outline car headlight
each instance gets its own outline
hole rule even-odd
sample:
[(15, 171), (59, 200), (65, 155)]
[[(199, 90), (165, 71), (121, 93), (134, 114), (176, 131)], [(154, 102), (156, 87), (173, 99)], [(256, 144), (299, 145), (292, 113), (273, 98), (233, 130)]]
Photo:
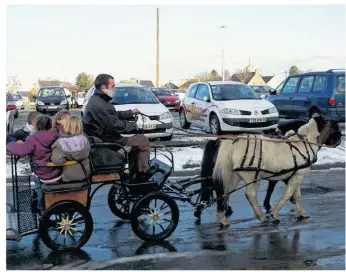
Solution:
[(235, 109), (226, 109), (228, 108), (221, 110), (221, 113), (224, 114), (237, 115), (241, 115), (241, 112), (239, 110)]
[(160, 120), (167, 119), (171, 119), (172, 117), (171, 113), (170, 112), (166, 112), (162, 114), (161, 114), (159, 118)]
[(37, 105), (44, 105), (44, 103), (42, 101), (38, 100), (37, 101)]
[(67, 100), (66, 99), (62, 101), (61, 101), (60, 105), (64, 105), (67, 104)]
[(278, 112), (276, 108), (277, 107), (273, 107), (269, 109), (269, 113), (277, 113)]

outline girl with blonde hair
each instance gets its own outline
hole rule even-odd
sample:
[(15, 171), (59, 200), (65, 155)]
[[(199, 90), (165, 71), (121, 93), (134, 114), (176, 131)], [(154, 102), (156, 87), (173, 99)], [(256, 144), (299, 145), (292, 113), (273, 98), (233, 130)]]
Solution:
[(71, 160), (77, 161), (78, 163), (74, 165), (64, 166), (63, 168), (62, 181), (66, 182), (73, 181), (77, 181), (84, 180), (86, 177), (81, 164), (83, 165), (88, 175), (90, 174), (89, 156), (90, 150), (90, 145), (88, 140), (83, 134), (82, 123), (80, 118), (76, 116), (68, 116), (64, 122), (63, 128), (60, 134), (60, 138), (52, 145), (52, 155), (51, 159), (53, 163), (59, 165)]

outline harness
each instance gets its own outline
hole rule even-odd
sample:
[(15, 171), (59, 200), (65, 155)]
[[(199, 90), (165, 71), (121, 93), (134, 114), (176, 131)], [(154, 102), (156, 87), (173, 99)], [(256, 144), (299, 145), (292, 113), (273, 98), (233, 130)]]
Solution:
[[(311, 145), (303, 135), (296, 133), (289, 136), (296, 135), (304, 145), (306, 151), (306, 155), (301, 152), (289, 139), (288, 136), (280, 137), (290, 148), (294, 164), (294, 168), (284, 169), (277, 172), (274, 172), (261, 168), (262, 160), (262, 147), (263, 143), (261, 139), (257, 139), (256, 134), (251, 140), (249, 135), (247, 135), (245, 153), (242, 161), (240, 167), (233, 169), (233, 171), (242, 171), (249, 172), (256, 171), (255, 180), (251, 183), (255, 183), (261, 179), (258, 179), (259, 172), (264, 172), (270, 174), (270, 176), (266, 177), (267, 179), (280, 176), (292, 172), (292, 173), (288, 179), (295, 175), (298, 170), (310, 167), (314, 163), (317, 161), (317, 154), (313, 149)], [(248, 157), (248, 153), (250, 141), (255, 141), (254, 146), (254, 150), (248, 166), (244, 167), (245, 162)], [(257, 167), (253, 166), (254, 161), (256, 153), (257, 143), (259, 141), (259, 157)], [(304, 159), (305, 163), (301, 165), (297, 165), (297, 159), (296, 154), (294, 154), (293, 150), (297, 151), (302, 158)], [(310, 152), (311, 151), (313, 155), (311, 159)]]

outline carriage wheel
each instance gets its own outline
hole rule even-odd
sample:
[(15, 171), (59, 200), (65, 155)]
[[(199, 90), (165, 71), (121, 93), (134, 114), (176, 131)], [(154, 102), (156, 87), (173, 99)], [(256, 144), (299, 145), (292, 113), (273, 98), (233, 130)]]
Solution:
[(112, 213), (118, 217), (125, 220), (130, 219), (130, 215), (131, 211), (133, 208), (134, 204), (135, 204), (133, 199), (129, 197), (125, 197), (121, 192), (121, 185), (119, 184), (114, 184), (111, 188), (108, 194), (108, 205)]
[(89, 239), (93, 230), (93, 219), (88, 209), (77, 201), (61, 201), (53, 205), (45, 211), (40, 220), (39, 233), (41, 239), (47, 247), (53, 250), (72, 250), (81, 248)]
[(168, 237), (173, 233), (177, 226), (179, 221), (179, 210), (177, 205), (174, 199), (167, 195), (162, 193), (153, 193), (145, 196), (137, 202), (131, 214), (130, 222), (132, 229), (137, 236), (141, 239), (147, 241), (151, 241), (162, 240)]

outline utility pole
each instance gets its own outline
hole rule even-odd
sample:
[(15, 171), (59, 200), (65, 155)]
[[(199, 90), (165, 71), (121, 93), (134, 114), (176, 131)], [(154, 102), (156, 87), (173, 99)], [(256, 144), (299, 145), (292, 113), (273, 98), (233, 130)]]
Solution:
[(156, 87), (159, 87), (159, 8), (157, 8), (157, 29), (156, 46)]
[[(223, 41), (222, 43), (221, 49), (222, 53), (221, 57), (222, 59), (222, 68), (221, 66), (222, 70), (222, 81), (224, 81), (224, 56)], [(223, 25), (221, 26), (217, 27), (221, 29), (227, 28), (227, 25)], [(223, 40), (222, 37), (221, 39)]]

